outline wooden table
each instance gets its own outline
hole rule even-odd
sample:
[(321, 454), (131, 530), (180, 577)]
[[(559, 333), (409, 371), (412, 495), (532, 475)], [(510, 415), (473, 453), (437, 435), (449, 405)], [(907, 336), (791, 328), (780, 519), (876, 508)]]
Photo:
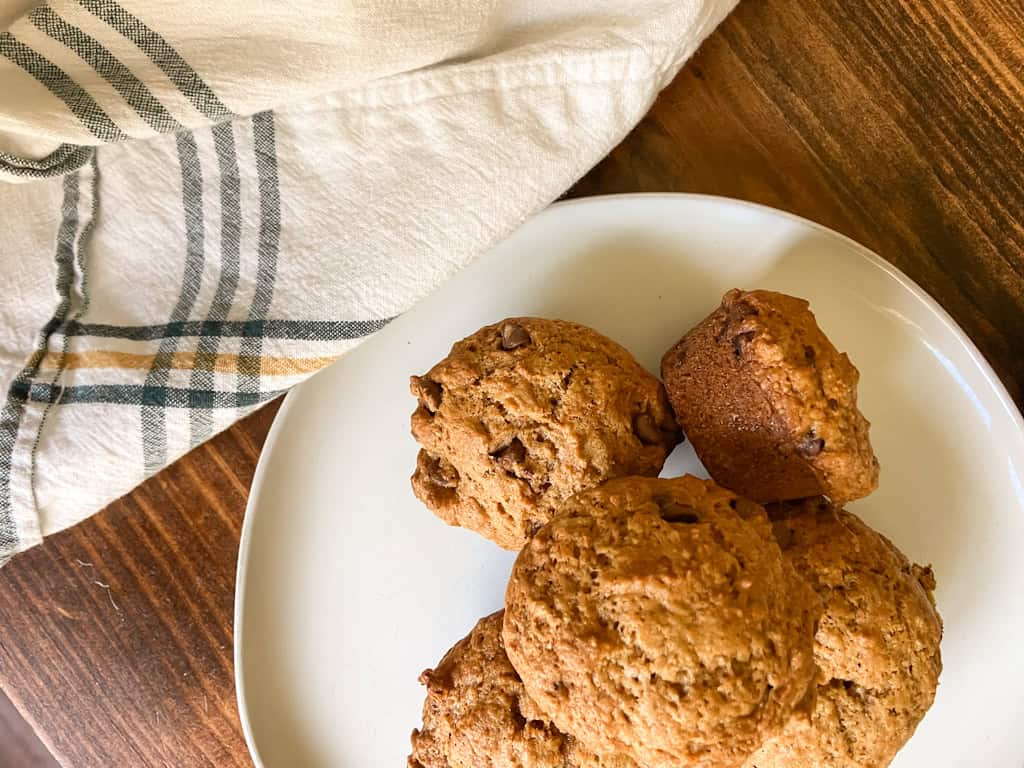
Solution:
[[(744, 0), (736, 13), (716, 32), (625, 142), (573, 189), (570, 195), (647, 191), (693, 191), (741, 197), (790, 210), (852, 236), (898, 265), (941, 303), (973, 338), (1020, 404), (1024, 388), (1024, 4), (1015, 0)], [(0, 684), (64, 766), (250, 766), (235, 708), (231, 660), (234, 571), (242, 515), (257, 456), (277, 406), (271, 404), (86, 522), (19, 557), (0, 573)]]

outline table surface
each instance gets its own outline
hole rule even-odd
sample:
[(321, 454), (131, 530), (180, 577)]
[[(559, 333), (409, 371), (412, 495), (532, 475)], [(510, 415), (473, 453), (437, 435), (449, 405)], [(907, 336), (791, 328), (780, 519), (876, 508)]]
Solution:
[[(675, 80), (632, 134), (569, 192), (569, 196), (646, 191), (702, 192), (738, 197), (789, 210), (847, 234), (896, 264), (943, 305), (975, 341), (1020, 405), (1024, 391), (1024, 62), (1024, 4), (995, 0), (830, 0), (800, 4), (787, 0), (745, 0)], [(232, 624), (234, 573), (241, 522), (253, 470), (278, 404), (271, 404), (189, 455), (88, 521), (18, 557), (0, 572), (0, 685), (63, 766), (218, 766), (251, 766), (240, 730), (233, 689)]]

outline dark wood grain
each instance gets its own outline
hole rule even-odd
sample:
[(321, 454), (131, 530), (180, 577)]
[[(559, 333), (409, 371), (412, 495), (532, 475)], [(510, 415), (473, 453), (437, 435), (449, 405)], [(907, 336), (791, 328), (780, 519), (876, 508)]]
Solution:
[(17, 557), (0, 575), (0, 683), (63, 766), (155, 766), (162, 768), (251, 766), (240, 730), (233, 689), (232, 630), (234, 570), (244, 507), (256, 460), (278, 405), (274, 402), (199, 448), (77, 528), (49, 538), (42, 545)]
[[(1019, 404), (1024, 393), (1024, 244), (1024, 5), (991, 0), (819, 0), (745, 0), (658, 101), (643, 123), (569, 194), (578, 195), (642, 191), (693, 191), (742, 197), (796, 212), (850, 235), (897, 264), (951, 312), (993, 364)], [(0, 573), (0, 681), (64, 766), (248, 766), (232, 690), (231, 634), (233, 578), (240, 522), (257, 454), (274, 411), (272, 406), (220, 436), (89, 521), (18, 557)]]

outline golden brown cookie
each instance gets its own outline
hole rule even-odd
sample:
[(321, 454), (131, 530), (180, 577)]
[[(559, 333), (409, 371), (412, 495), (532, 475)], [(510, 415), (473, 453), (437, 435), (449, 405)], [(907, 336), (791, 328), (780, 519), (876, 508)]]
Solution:
[(501, 636), (503, 611), (481, 619), (468, 636), (451, 648), (435, 670), (425, 670), (420, 679), (428, 691), (423, 710), (423, 726), (412, 733), (412, 753), (408, 760), (408, 768), (637, 768), (625, 758), (602, 761), (559, 730), (542, 714), (527, 695), (520, 679), (505, 654)]
[(784, 555), (824, 601), (824, 612), (816, 635), (815, 658), (821, 673), (812, 723), (794, 723), (779, 737), (769, 740), (750, 761), (747, 768), (884, 768), (911, 736), (933, 701), (941, 669), (940, 646), (942, 626), (932, 598), (935, 582), (931, 569), (913, 565), (893, 544), (854, 515), (829, 504), (824, 498), (770, 507), (775, 533)]
[(719, 308), (682, 338), (662, 359), (662, 375), (678, 420), (710, 475), (723, 485), (761, 503), (824, 495), (840, 503), (865, 496), (877, 487), (879, 468), (869, 441), (869, 423), (857, 409), (858, 372), (845, 353), (839, 353), (818, 326), (806, 300), (771, 291), (733, 291), (726, 293)]
[(572, 494), (616, 476), (657, 475), (680, 436), (661, 382), (642, 367), (624, 348), (593, 330), (575, 323), (535, 318), (511, 318), (486, 327), (454, 345), (449, 355), (424, 375), (411, 378), (411, 390), (420, 403), (412, 417), (412, 434), (422, 446), (412, 480), (413, 492), (444, 521), (476, 531), (507, 549), (518, 549)]
[(514, 566), (507, 591), (504, 636), (506, 650), (527, 691), (554, 723), (600, 755), (622, 753), (646, 768), (728, 768), (741, 765), (766, 738), (779, 730), (805, 697), (815, 677), (812, 644), (819, 603), (781, 555), (763, 509), (709, 482), (688, 476), (674, 479), (623, 478), (579, 494), (522, 549)]

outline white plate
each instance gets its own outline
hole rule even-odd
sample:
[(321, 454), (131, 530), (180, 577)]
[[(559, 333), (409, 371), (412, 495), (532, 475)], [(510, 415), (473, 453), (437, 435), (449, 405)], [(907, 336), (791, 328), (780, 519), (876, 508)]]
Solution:
[[(408, 482), (417, 449), (409, 434), (408, 375), (425, 371), (459, 338), (506, 315), (540, 315), (584, 322), (625, 345), (654, 372), (663, 351), (717, 305), (723, 292), (733, 286), (777, 289), (809, 298), (821, 325), (861, 370), (860, 405), (873, 424), (872, 439), (883, 466), (879, 491), (850, 507), (893, 540), (913, 559), (936, 567), (938, 605), (945, 621), (942, 679), (935, 705), (894, 764), (900, 768), (1024, 767), (1024, 425), (1009, 396), (975, 348), (944, 312), (903, 274), (852, 241), (804, 220), (752, 204), (699, 196), (627, 196), (583, 200), (551, 207), (364, 345), (290, 393), (274, 424), (257, 470), (245, 520), (238, 569), (235, 652), (238, 699), (245, 734), (257, 764), (272, 768), (402, 766), (425, 694), (416, 679), (481, 617), (500, 607), (512, 556), (472, 533), (443, 525), (413, 497)], [(702, 471), (687, 443), (672, 456), (664, 474)]]

